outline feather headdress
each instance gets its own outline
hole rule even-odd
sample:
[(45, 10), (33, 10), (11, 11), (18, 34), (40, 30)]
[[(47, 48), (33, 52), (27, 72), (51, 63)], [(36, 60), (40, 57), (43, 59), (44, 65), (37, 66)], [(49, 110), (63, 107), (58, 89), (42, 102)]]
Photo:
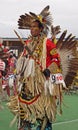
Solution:
[(39, 20), (43, 26), (46, 33), (49, 28), (50, 25), (51, 27), (52, 23), (52, 18), (49, 10), (49, 6), (46, 6), (40, 13), (39, 15), (34, 14), (36, 13), (30, 12), (28, 13), (30, 14), (25, 13), (24, 15), (21, 15), (18, 21), (18, 28), (21, 29), (30, 29), (31, 23), (36, 20)]

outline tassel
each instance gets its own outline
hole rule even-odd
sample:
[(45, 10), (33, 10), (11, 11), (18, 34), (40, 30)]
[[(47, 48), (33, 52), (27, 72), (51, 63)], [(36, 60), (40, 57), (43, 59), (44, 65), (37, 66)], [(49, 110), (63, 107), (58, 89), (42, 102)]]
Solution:
[(5, 107), (1, 105), (1, 102), (0, 105), (0, 110), (3, 110), (4, 108)]
[(47, 95), (49, 91), (50, 96), (51, 95), (53, 95), (54, 86), (50, 79), (49, 79), (45, 81), (44, 86), (45, 91), (45, 95)]
[(10, 124), (10, 128), (11, 127), (14, 125), (14, 122), (15, 124), (17, 119), (18, 113), (11, 122)]
[(9, 86), (11, 89), (14, 85), (14, 79), (15, 79), (14, 75), (10, 75), (9, 78), (9, 82), (8, 80), (9, 84)]
[(27, 66), (25, 70), (24, 77), (28, 77), (31, 76), (29, 75), (34, 76), (34, 70), (35, 72), (34, 64), (34, 60), (33, 59), (29, 59)]
[(46, 67), (46, 42), (47, 38), (45, 38), (43, 44), (43, 50), (42, 55), (42, 59), (41, 64), (42, 62), (43, 71)]

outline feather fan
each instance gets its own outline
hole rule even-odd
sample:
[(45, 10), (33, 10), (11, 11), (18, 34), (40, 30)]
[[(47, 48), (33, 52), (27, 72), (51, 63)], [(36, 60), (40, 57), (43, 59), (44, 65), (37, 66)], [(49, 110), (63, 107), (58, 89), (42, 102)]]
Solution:
[(72, 36), (72, 34), (69, 34), (66, 38), (67, 30), (63, 32), (57, 42), (56, 47), (57, 45), (57, 50), (60, 56), (61, 62), (62, 71), (66, 85), (67, 85), (67, 87), (71, 86), (72, 83), (77, 73), (78, 67), (78, 59), (75, 54), (77, 41), (76, 42), (75, 36)]

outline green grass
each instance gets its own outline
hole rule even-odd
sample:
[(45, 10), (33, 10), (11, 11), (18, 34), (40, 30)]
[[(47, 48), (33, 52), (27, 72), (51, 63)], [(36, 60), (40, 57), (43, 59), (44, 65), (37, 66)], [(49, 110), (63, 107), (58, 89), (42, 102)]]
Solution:
[(66, 106), (63, 105), (63, 114), (60, 116), (57, 115), (56, 121), (57, 122), (53, 123), (53, 130), (78, 130), (78, 95), (74, 94), (75, 95), (65, 95), (64, 98), (64, 102)]
[[(78, 95), (74, 94), (72, 95), (64, 95), (64, 104), (66, 104), (62, 106), (63, 112), (63, 114), (61, 116), (57, 115), (56, 122), (53, 123), (53, 130), (78, 130)], [(0, 130), (17, 130), (16, 122), (12, 127), (8, 126), (11, 124), (10, 123), (14, 117), (13, 115), (9, 110), (6, 105), (6, 102), (3, 102), (2, 104), (4, 107), (4, 109), (0, 111)]]
[(0, 130), (17, 130), (16, 127), (16, 123), (12, 126), (14, 127), (10, 127), (10, 123), (13, 119), (14, 118), (13, 114), (9, 111), (6, 105), (6, 102), (3, 102), (2, 104), (4, 108), (4, 109), (0, 111)]

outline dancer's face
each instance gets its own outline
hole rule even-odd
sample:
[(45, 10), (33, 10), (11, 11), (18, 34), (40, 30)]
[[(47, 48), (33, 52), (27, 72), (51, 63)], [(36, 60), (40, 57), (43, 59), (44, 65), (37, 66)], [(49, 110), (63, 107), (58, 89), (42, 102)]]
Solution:
[(39, 27), (39, 23), (35, 21), (33, 22), (32, 22), (30, 30), (31, 30), (31, 35), (35, 37), (39, 35), (42, 30), (43, 29)]

